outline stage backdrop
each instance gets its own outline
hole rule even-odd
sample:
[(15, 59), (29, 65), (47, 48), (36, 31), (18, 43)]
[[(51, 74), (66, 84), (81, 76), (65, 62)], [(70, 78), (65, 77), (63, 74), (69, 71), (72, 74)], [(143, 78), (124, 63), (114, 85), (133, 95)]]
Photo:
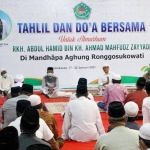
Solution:
[(40, 85), (42, 77), (46, 74), (47, 67), (54, 67), (54, 73), (59, 77), (60, 85), (63, 86), (77, 85), (78, 78), (83, 77), (87, 78), (89, 83), (97, 83), (98, 76), (103, 73), (102, 68), (103, 63), (108, 63), (110, 67), (110, 70), (121, 75), (124, 83), (125, 82), (131, 83), (136, 81), (137, 77), (142, 76), (149, 66), (150, 48), (150, 1), (148, 0), (82, 0), (58, 0), (54, 1), (48, 0), (0, 0), (0, 68), (4, 68), (7, 69), (8, 73), (14, 76), (19, 73), (24, 75), (26, 79), (25, 81), (34, 85)]

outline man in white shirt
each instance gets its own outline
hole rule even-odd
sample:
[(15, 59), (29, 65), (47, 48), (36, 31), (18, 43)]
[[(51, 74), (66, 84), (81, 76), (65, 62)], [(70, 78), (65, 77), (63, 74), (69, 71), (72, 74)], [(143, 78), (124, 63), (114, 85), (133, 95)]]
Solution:
[(56, 141), (54, 144), (54, 140), (53, 136), (50, 140), (50, 143), (47, 142), (37, 137), (36, 137), (35, 133), (39, 128), (40, 127), (39, 120), (39, 115), (38, 111), (34, 108), (30, 106), (31, 107), (27, 107), (24, 111), (20, 121), (20, 125), (21, 135), (19, 137), (19, 150), (26, 150), (30, 145), (37, 144), (43, 144), (48, 146), (55, 150), (59, 150), (58, 145), (57, 147)]
[(16, 112), (17, 118), (8, 125), (9, 126), (14, 126), (18, 131), (18, 135), (19, 137), (21, 133), (20, 128), (20, 123), (21, 117), (25, 109), (31, 106), (31, 105), (30, 101), (26, 100), (20, 100), (15, 103), (17, 103), (16, 106)]
[[(18, 131), (18, 135), (19, 137), (21, 133), (20, 128), (20, 123), (21, 117), (24, 111), (27, 107), (31, 106), (31, 102), (27, 100), (19, 100), (17, 103), (16, 110), (17, 116), (18, 118), (10, 123), (9, 126), (14, 126)], [(46, 124), (44, 120), (40, 118), (39, 117), (39, 122), (40, 126), (38, 130), (36, 132), (36, 136), (41, 139), (43, 139), (47, 141), (48, 141), (53, 138), (54, 135), (53, 134)]]
[(146, 123), (150, 123), (150, 81), (149, 81), (147, 82), (146, 83), (145, 88), (148, 95), (148, 97), (144, 98), (143, 101), (142, 108), (143, 120), (143, 124)]
[(113, 84), (112, 83), (112, 76), (114, 73), (109, 71), (109, 65), (105, 63), (106, 64), (103, 64), (102, 68), (104, 72), (104, 74), (101, 74), (101, 75), (98, 81), (98, 87), (100, 91), (100, 92), (102, 96), (102, 93), (107, 85)]
[(150, 129), (150, 123), (145, 123), (147, 124), (143, 124), (140, 129), (139, 138), (139, 142), (141, 150), (150, 150), (150, 131), (149, 133)]
[(8, 92), (13, 85), (14, 84), (14, 80), (13, 76), (7, 74), (7, 73), (6, 69), (2, 69), (1, 71), (0, 84), (0, 92), (2, 93), (3, 92), (5, 96), (6, 94), (7, 96)]
[(96, 143), (94, 150), (140, 150), (139, 143), (139, 131), (130, 129), (126, 127), (125, 128), (126, 121), (127, 123), (127, 117), (125, 112), (124, 107), (122, 103), (117, 101), (114, 101), (109, 104), (108, 113), (109, 118), (109, 122), (112, 126), (113, 128), (114, 129), (109, 132), (99, 137)]
[[(78, 85), (83, 85), (87, 86), (87, 79), (85, 78), (79, 78), (78, 83)], [(74, 100), (78, 99), (76, 95), (76, 93), (74, 93), (70, 96), (70, 100)], [(86, 97), (90, 100), (93, 100), (94, 102), (94, 98), (92, 94), (88, 92), (88, 97)], [(61, 115), (64, 117), (65, 116), (65, 112), (64, 111)]]
[(87, 142), (95, 140), (101, 135), (105, 133), (103, 125), (99, 111), (97, 106), (95, 102), (87, 98), (88, 95), (87, 86), (83, 85), (78, 85), (77, 88), (77, 93), (76, 91), (77, 98), (76, 100), (72, 100), (68, 103), (65, 111), (65, 115), (63, 125), (62, 132), (63, 130), (62, 138), (66, 140), (71, 140), (83, 142)]
[(0, 18), (0, 40), (4, 39), (9, 33), (10, 32), (10, 28), (5, 20), (4, 20)]

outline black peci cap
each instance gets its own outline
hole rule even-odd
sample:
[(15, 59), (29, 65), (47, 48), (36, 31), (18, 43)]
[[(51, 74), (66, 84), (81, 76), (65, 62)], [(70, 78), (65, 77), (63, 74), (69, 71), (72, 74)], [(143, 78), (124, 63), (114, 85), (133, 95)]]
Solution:
[(53, 67), (48, 67), (47, 70), (53, 70)]
[(11, 87), (11, 93), (19, 93), (21, 91), (21, 87), (19, 86), (15, 86), (17, 87)]
[(27, 100), (21, 100), (17, 101), (16, 111), (19, 113), (23, 114), (23, 113), (26, 108), (31, 106), (31, 102)]
[(77, 88), (76, 93), (82, 95), (87, 94), (88, 90), (87, 92), (87, 86), (85, 85), (77, 85)]
[(146, 83), (146, 79), (143, 77), (139, 77), (137, 81), (137, 86), (144, 87)]
[(23, 128), (23, 130), (28, 131), (30, 132), (35, 131), (38, 129), (39, 123), (39, 114), (37, 110), (31, 106), (25, 109), (23, 114), (21, 118), (21, 125)]
[(33, 86), (29, 84), (23, 84), (21, 90), (22, 93), (23, 91), (26, 92), (33, 93)]
[(12, 126), (10, 126), (3, 128), (0, 132), (0, 150), (18, 150), (19, 148), (19, 143), (18, 132), (16, 128)]
[(115, 119), (116, 117), (116, 119), (119, 118), (123, 117), (125, 115), (125, 111), (124, 107), (122, 103), (118, 101), (114, 101), (110, 103), (108, 109), (108, 113), (109, 117), (111, 117)]
[(78, 83), (78, 85), (87, 85), (87, 79), (85, 78), (79, 78)]

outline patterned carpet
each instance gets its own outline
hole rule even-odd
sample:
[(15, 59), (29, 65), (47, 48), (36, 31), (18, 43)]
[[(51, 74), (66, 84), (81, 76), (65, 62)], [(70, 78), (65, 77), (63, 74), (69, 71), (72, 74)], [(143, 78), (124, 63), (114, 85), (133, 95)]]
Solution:
[(55, 102), (51, 103), (45, 103), (45, 105), (48, 111), (54, 114), (58, 114), (61, 113), (65, 111), (65, 108), (68, 102)]
[[(68, 102), (54, 102), (52, 103), (45, 103), (45, 105), (48, 111), (54, 114), (62, 114), (60, 113), (64, 112)], [(99, 109), (100, 112), (105, 112), (101, 109)], [(97, 100), (96, 104), (98, 102)]]

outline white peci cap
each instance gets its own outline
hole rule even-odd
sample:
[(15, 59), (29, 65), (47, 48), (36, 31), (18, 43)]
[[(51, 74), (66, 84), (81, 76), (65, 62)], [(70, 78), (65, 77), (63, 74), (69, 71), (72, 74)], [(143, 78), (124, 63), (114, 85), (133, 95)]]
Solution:
[(150, 131), (149, 133), (150, 129), (150, 123), (146, 123), (144, 124), (140, 127), (139, 134), (140, 137), (147, 140), (150, 140)]
[(20, 74), (17, 74), (15, 77), (15, 81), (18, 82), (23, 82), (24, 80), (24, 76)]
[(138, 113), (139, 109), (138, 105), (136, 103), (132, 101), (128, 102), (124, 105), (124, 107), (125, 111), (127, 116), (130, 117), (136, 117)]
[(102, 67), (108, 67), (110, 66), (106, 63), (104, 63)]
[(112, 77), (112, 79), (117, 80), (121, 80), (121, 76), (118, 74), (113, 74)]
[(28, 99), (31, 103), (31, 106), (35, 106), (41, 104), (41, 100), (40, 96), (34, 94), (30, 96), (29, 95)]

